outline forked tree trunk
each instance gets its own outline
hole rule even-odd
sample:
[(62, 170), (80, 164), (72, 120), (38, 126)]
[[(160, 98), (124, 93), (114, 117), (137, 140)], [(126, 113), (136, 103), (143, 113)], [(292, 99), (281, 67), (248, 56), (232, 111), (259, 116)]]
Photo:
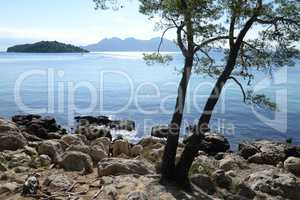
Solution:
[(191, 72), (193, 64), (193, 56), (189, 57), (185, 57), (185, 63), (180, 83), (178, 87), (178, 91), (175, 108), (174, 114), (173, 114), (169, 129), (169, 133), (167, 139), (167, 144), (166, 144), (162, 161), (161, 170), (161, 182), (164, 183), (169, 181), (175, 178), (175, 162), (179, 136), (180, 132), (180, 127), (181, 127), (184, 108), (185, 103), (188, 84), (191, 74)]
[[(201, 116), (198, 122), (196, 133), (191, 136), (188, 141), (186, 146), (176, 167), (176, 179), (177, 183), (183, 186), (189, 186), (188, 174), (192, 164), (194, 160), (197, 155), (201, 141), (203, 133), (208, 132), (208, 127), (214, 108), (218, 101), (222, 91), (223, 87), (231, 74), (236, 64), (236, 60), (241, 46), (244, 38), (251, 27), (255, 21), (257, 17), (256, 13), (255, 15), (248, 20), (243, 28), (240, 32), (235, 42), (235, 43), (230, 44), (230, 51), (226, 66), (225, 66), (224, 70), (218, 79), (206, 103), (205, 107)], [(233, 41), (233, 38), (230, 40)]]
[(178, 163), (176, 167), (176, 179), (178, 183), (182, 186), (187, 186), (189, 182), (188, 180), (188, 176), (189, 170), (193, 162), (195, 157), (197, 156), (199, 149), (199, 143), (200, 145), (202, 138), (203, 140), (203, 134), (209, 130), (208, 125), (211, 118), (211, 115), (214, 108), (219, 99), (224, 83), (225, 85), (226, 79), (224, 76), (220, 76), (215, 85), (206, 104), (202, 115), (200, 119), (196, 129), (196, 133), (194, 134), (189, 138), (184, 150)]

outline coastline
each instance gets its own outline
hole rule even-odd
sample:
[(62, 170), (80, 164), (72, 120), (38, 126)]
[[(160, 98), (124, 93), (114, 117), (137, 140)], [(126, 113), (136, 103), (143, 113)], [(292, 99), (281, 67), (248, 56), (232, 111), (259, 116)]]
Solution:
[[(160, 161), (163, 153), (165, 140), (154, 137), (143, 138), (136, 144), (130, 144), (123, 136), (112, 137), (110, 130), (115, 129), (132, 131), (135, 127), (134, 122), (127, 120), (110, 120), (106, 116), (90, 117), (77, 117), (78, 125), (74, 134), (69, 134), (58, 124), (54, 118), (35, 115), (19, 115), (13, 117), (12, 121), (0, 118), (0, 199), (67, 199), (71, 197), (75, 199), (162, 199), (166, 200), (190, 198), (221, 199), (298, 199), (300, 190), (300, 147), (281, 142), (263, 140), (252, 142), (242, 142), (236, 152), (230, 150), (228, 141), (221, 135), (209, 133), (205, 136), (205, 140), (191, 169), (190, 176), (193, 192), (186, 193), (174, 186), (163, 186), (159, 184)], [(177, 158), (181, 154), (185, 146), (181, 142), (178, 147)], [(156, 130), (164, 130), (159, 125)], [(152, 130), (152, 136), (158, 133)], [(155, 135), (163, 137), (165, 135)]]

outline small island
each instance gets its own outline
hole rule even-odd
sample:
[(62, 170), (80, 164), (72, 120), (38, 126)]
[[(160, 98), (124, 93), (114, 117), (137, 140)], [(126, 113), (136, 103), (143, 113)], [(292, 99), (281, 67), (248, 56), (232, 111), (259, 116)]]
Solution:
[(90, 52), (84, 49), (73, 45), (61, 43), (56, 41), (42, 41), (35, 43), (31, 44), (15, 45), (17, 46), (9, 47), (6, 52), (28, 53), (86, 53)]

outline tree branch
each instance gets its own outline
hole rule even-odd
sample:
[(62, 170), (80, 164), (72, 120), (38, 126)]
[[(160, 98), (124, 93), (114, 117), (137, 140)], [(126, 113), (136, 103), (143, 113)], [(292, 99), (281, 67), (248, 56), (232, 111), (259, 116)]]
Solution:
[(227, 36), (219, 36), (217, 37), (216, 37), (209, 39), (205, 41), (200, 44), (195, 44), (196, 48), (194, 49), (194, 53), (195, 53), (200, 50), (201, 52), (201, 48), (202, 48), (210, 43), (220, 40), (228, 39), (231, 37)]
[(158, 48), (158, 53), (160, 53), (160, 49), (162, 45), (164, 39), (164, 35), (165, 35), (167, 31), (173, 28), (176, 28), (176, 26), (172, 26), (170, 27), (169, 27), (164, 30), (160, 39), (160, 42)]
[(231, 76), (230, 77), (229, 75), (228, 80), (231, 79), (235, 81), (237, 83), (241, 90), (243, 94), (244, 100), (245, 103), (246, 101), (246, 94), (244, 89), (242, 85), (235, 77)]

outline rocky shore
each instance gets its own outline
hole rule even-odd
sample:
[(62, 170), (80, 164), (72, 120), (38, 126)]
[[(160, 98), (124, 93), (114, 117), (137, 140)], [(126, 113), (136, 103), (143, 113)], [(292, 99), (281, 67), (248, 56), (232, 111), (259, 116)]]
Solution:
[[(114, 138), (111, 133), (112, 129), (132, 131), (136, 128), (134, 122), (127, 120), (111, 120), (105, 116), (93, 117), (76, 117), (78, 124), (73, 134), (69, 133), (58, 124), (54, 118), (35, 115), (15, 115), (11, 120), (0, 118), (0, 199), (16, 200), (20, 199), (68, 200), (164, 200), (208, 200), (212, 199), (245, 200), (251, 199), (262, 200), (274, 199), (279, 200), (287, 199), (294, 200), (300, 200), (300, 148), (284, 142), (280, 142), (263, 140), (251, 142), (242, 142), (237, 152), (230, 151), (228, 141), (222, 136), (215, 133), (207, 133), (201, 145), (201, 150), (190, 171), (190, 179), (193, 188), (193, 192), (185, 192), (173, 186), (163, 186), (159, 184), (160, 163), (164, 148), (165, 140), (154, 137), (143, 138), (136, 144), (130, 144), (126, 139), (119, 136)], [(163, 127), (157, 126), (152, 131), (152, 135), (164, 134)], [(178, 158), (185, 145), (180, 143), (177, 154)]]

